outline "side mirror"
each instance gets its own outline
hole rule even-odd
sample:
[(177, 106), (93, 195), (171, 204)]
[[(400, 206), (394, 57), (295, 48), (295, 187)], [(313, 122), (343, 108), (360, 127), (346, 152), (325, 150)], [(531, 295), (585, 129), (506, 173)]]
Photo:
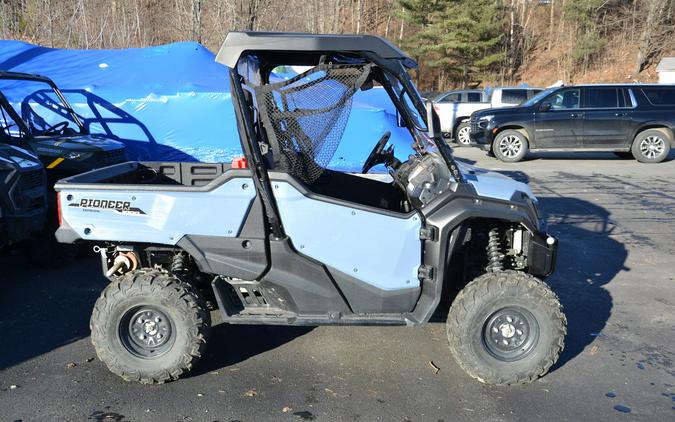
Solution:
[(539, 110), (543, 112), (546, 112), (550, 110), (552, 106), (551, 103), (547, 102), (542, 104), (541, 105), (539, 109)]
[(438, 115), (435, 110), (433, 106), (433, 102), (430, 101), (426, 102), (427, 121), (428, 133), (429, 137), (433, 139), (442, 135), (441, 131), (440, 120)]

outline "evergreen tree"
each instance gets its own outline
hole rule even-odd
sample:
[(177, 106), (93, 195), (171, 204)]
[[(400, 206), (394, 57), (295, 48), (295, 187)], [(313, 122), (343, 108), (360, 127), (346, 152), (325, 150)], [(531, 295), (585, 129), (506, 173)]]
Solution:
[(403, 10), (402, 18), (419, 28), (417, 32), (408, 37), (404, 45), (410, 53), (417, 57), (424, 56), (426, 65), (444, 72), (452, 79), (465, 85), (474, 82), (479, 82), (487, 71), (504, 61), (504, 54), (500, 47), (503, 26), (498, 2), (494, 0), (437, 0), (432, 2), (420, 0), (398, 0)]

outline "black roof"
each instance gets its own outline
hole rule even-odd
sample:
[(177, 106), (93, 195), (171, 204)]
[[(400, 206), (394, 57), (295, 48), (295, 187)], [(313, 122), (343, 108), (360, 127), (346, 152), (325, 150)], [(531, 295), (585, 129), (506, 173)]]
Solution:
[(326, 35), (299, 33), (267, 32), (229, 32), (215, 60), (233, 69), (243, 52), (250, 51), (288, 52), (362, 52), (366, 51), (374, 53), (385, 59), (399, 59), (414, 63), (410, 58), (397, 47), (384, 38), (372, 35)]

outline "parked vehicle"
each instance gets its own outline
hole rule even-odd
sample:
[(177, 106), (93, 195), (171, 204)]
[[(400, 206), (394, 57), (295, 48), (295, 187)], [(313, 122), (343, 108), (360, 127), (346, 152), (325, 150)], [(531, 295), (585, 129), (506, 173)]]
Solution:
[[(60, 242), (96, 241), (109, 284), (96, 303), (91, 320), (93, 343), (100, 359), (115, 373), (126, 379), (155, 384), (174, 379), (189, 371), (204, 352), (209, 334), (209, 315), (203, 298), (214, 298), (226, 323), (292, 325), (352, 324), (415, 325), (426, 323), (442, 301), (454, 300), (446, 320), (450, 349), (461, 366), (474, 378), (490, 384), (527, 383), (544, 374), (555, 363), (563, 346), (567, 323), (556, 295), (540, 280), (554, 271), (557, 243), (538, 219), (537, 201), (527, 186), (504, 176), (456, 163), (441, 135), (438, 118), (431, 105), (424, 105), (407, 72), (417, 64), (387, 40), (374, 36), (361, 36), (230, 32), (216, 59), (227, 67), (244, 158), (229, 164), (179, 163), (125, 163), (67, 178), (55, 185), (60, 197), (62, 223), (56, 234)], [(401, 117), (417, 152), (402, 163), (395, 156), (393, 146), (386, 147), (391, 133), (385, 131), (363, 163), (362, 174), (381, 163), (389, 169), (393, 183), (326, 168), (341, 143), (355, 93), (378, 84), (385, 89)], [(310, 69), (288, 80), (269, 83), (269, 75), (277, 65), (308, 65)]]
[(0, 71), (0, 144), (23, 148), (34, 153), (46, 168), (48, 191), (48, 211), (44, 229), (39, 237), (28, 249), (34, 263), (41, 266), (53, 267), (74, 258), (78, 249), (70, 245), (60, 245), (53, 235), (58, 226), (56, 196), (53, 186), (59, 179), (101, 167), (126, 161), (125, 147), (123, 143), (90, 133), (56, 85), (51, 79), (43, 76), (21, 73)]
[(471, 114), (476, 111), (489, 108), (508, 107), (516, 106), (532, 97), (542, 90), (541, 88), (525, 87), (499, 87), (494, 89), (482, 90), (471, 90), (451, 91), (435, 98), (434, 105), (441, 121), (441, 128), (445, 137), (452, 137), (461, 146), (466, 146), (470, 144), (469, 134)]
[(42, 230), (45, 219), (47, 206), (46, 202), (47, 184), (44, 168), (34, 154), (17, 147), (0, 144), (0, 249), (5, 247), (28, 239), (34, 234)]
[(662, 161), (668, 157), (671, 147), (675, 146), (675, 86), (648, 84), (620, 84), (616, 85), (582, 85), (551, 88), (515, 108), (482, 110), (472, 114), (470, 139), (478, 146), (493, 153), (502, 161), (515, 162), (524, 158), (528, 152), (576, 151), (612, 152), (622, 158), (633, 157), (641, 162), (654, 163)]
[(99, 135), (90, 133), (56, 85), (51, 79), (43, 76), (14, 72), (0, 72), (0, 123), (4, 128), (0, 133), (0, 142), (21, 147), (34, 152), (46, 167), (50, 185), (61, 178), (109, 165), (126, 161), (125, 144)]

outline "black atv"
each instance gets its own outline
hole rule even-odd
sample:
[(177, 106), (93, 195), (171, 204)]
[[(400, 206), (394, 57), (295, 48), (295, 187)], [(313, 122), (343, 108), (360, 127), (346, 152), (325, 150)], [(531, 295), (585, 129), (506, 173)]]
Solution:
[(46, 167), (49, 180), (51, 185), (61, 178), (126, 161), (125, 144), (98, 134), (91, 134), (53, 81), (43, 76), (21, 73), (0, 71), (0, 123), (3, 129), (0, 134), (0, 142), (22, 147), (34, 152)]
[(59, 245), (52, 236), (58, 225), (56, 198), (53, 186), (59, 179), (126, 161), (127, 157), (124, 144), (101, 135), (91, 134), (53, 81), (47, 77), (23, 73), (0, 71), (0, 144), (18, 147), (33, 152), (46, 169), (48, 185), (48, 215), (42, 238), (31, 246), (30, 251), (36, 263), (43, 266), (53, 266), (71, 259), (78, 250), (71, 245)]

